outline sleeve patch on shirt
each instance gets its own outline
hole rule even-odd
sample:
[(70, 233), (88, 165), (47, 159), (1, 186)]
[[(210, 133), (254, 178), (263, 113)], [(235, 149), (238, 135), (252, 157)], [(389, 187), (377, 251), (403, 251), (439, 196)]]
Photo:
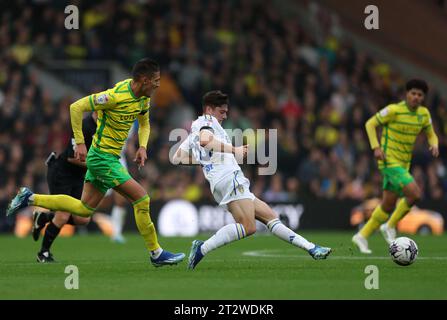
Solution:
[(95, 104), (97, 104), (101, 105), (106, 104), (109, 100), (108, 96), (106, 95), (108, 94), (102, 94), (98, 96), (96, 96), (95, 100)]
[(386, 117), (389, 113), (389, 108), (387, 107), (383, 109), (379, 112), (379, 113), (381, 117)]

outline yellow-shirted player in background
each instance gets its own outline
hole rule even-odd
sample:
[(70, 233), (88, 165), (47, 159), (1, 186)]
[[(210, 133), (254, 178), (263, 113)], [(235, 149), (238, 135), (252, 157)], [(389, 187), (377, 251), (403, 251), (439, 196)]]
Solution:
[[(352, 239), (353, 243), (359, 248), (362, 253), (370, 254), (367, 238), (379, 227), (386, 241), (390, 243), (396, 238), (396, 225), (409, 211), (414, 204), (421, 198), (421, 192), (409, 171), (415, 142), (420, 132), (424, 132), (427, 136), (431, 152), (434, 157), (438, 157), (439, 153), (437, 136), (434, 131), (429, 110), (421, 105), (428, 91), (428, 86), (424, 80), (414, 79), (406, 83), (406, 100), (399, 103), (389, 105), (370, 118), (366, 124), (366, 128), (371, 147), (374, 151), (374, 156), (378, 161), (378, 166), (383, 178), (383, 195), (381, 204), (376, 207), (367, 223)], [(375, 131), (378, 126), (382, 126), (382, 135), (380, 145)], [(400, 198), (396, 208), (396, 202)]]
[[(150, 131), (149, 117), (150, 97), (160, 85), (160, 70), (158, 64), (153, 60), (146, 58), (135, 63), (132, 72), (132, 79), (127, 79), (118, 83), (112, 88), (105, 91), (85, 97), (77, 101), (70, 106), (71, 123), (76, 144), (75, 151), (75, 159), (86, 162), (87, 170), (81, 200), (65, 195), (45, 195), (35, 194), (26, 187), (21, 188), (8, 207), (7, 215), (15, 214), (19, 210), (27, 206), (32, 205), (49, 209), (53, 211), (63, 211), (84, 217), (90, 217), (108, 189), (112, 188), (132, 202), (137, 226), (151, 255), (151, 261), (154, 266), (172, 265), (182, 261), (185, 255), (182, 253), (174, 254), (162, 249), (159, 245), (155, 228), (150, 217), (150, 200), (148, 194), (140, 184), (133, 179), (119, 161), (121, 151), (134, 121), (138, 119), (139, 127), (139, 147), (134, 160), (139, 166), (143, 166), (147, 158), (147, 153), (146, 149)], [(88, 155), (82, 131), (82, 122), (83, 112), (98, 111), (97, 128)]]

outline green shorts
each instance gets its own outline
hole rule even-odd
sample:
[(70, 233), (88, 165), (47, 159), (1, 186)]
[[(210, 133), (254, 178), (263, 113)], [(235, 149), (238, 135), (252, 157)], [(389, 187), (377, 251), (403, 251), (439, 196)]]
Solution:
[(414, 181), (414, 179), (410, 173), (405, 169), (401, 167), (394, 167), (392, 168), (387, 168), (381, 169), (381, 173), (383, 177), (383, 190), (387, 190), (393, 192), (397, 194), (401, 197), (403, 196), (403, 188)]
[(90, 182), (100, 191), (105, 194), (110, 189), (122, 184), (131, 179), (131, 177), (126, 168), (122, 166), (117, 156), (101, 151), (93, 147), (92, 146), (89, 150), (86, 161), (87, 167), (87, 172), (85, 178), (85, 182)]

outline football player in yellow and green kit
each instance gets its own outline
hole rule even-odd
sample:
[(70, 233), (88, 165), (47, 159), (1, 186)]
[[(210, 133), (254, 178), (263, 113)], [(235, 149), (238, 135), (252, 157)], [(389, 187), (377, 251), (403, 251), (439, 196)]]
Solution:
[[(359, 248), (362, 253), (371, 254), (367, 239), (378, 227), (389, 244), (396, 238), (396, 225), (409, 211), (414, 204), (421, 198), (421, 192), (409, 171), (412, 157), (412, 153), (416, 139), (420, 132), (424, 132), (427, 136), (430, 150), (434, 157), (438, 157), (439, 153), (437, 136), (434, 131), (429, 110), (421, 105), (428, 91), (428, 86), (424, 80), (414, 79), (407, 82), (406, 87), (406, 100), (399, 103), (389, 105), (370, 118), (366, 124), (366, 128), (371, 147), (374, 152), (374, 156), (378, 161), (378, 166), (383, 179), (383, 195), (381, 204), (376, 207), (367, 223), (352, 239), (353, 243)], [(382, 127), (382, 135), (380, 145), (375, 131), (378, 126)]]
[[(75, 149), (75, 159), (86, 162), (87, 170), (81, 200), (76, 199), (67, 195), (47, 195), (35, 194), (26, 187), (22, 187), (8, 207), (7, 215), (15, 214), (19, 210), (30, 205), (42, 207), (55, 211), (63, 211), (84, 217), (90, 217), (108, 189), (112, 188), (132, 202), (137, 227), (145, 242), (146, 246), (150, 253), (150, 260), (154, 266), (170, 265), (179, 263), (185, 257), (183, 253), (174, 254), (162, 249), (159, 245), (155, 228), (150, 217), (150, 199), (143, 187), (133, 179), (119, 161), (121, 151), (134, 121), (138, 119), (139, 127), (138, 133), (139, 141), (139, 147), (134, 160), (139, 166), (143, 166), (147, 158), (147, 153), (146, 149), (150, 131), (149, 117), (150, 97), (160, 85), (160, 70), (158, 64), (153, 60), (146, 58), (135, 63), (132, 72), (132, 78), (119, 82), (112, 88), (105, 91), (87, 96), (77, 101), (70, 106), (71, 123), (76, 144)], [(91, 147), (87, 153), (82, 132), (82, 114), (89, 111), (97, 111), (98, 115), (96, 132), (93, 138)]]

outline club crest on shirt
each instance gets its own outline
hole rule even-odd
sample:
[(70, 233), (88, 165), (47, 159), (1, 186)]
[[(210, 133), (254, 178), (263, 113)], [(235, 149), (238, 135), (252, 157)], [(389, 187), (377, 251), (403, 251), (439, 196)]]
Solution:
[(417, 115), (418, 122), (421, 123), (423, 118), (423, 116), (421, 115)]
[(244, 187), (241, 185), (240, 184), (237, 188), (238, 190), (241, 194), (244, 193)]
[(107, 103), (109, 99), (107, 95), (108, 94), (102, 94), (98, 96), (96, 96), (95, 100), (95, 104), (99, 104), (100, 105), (105, 104)]

